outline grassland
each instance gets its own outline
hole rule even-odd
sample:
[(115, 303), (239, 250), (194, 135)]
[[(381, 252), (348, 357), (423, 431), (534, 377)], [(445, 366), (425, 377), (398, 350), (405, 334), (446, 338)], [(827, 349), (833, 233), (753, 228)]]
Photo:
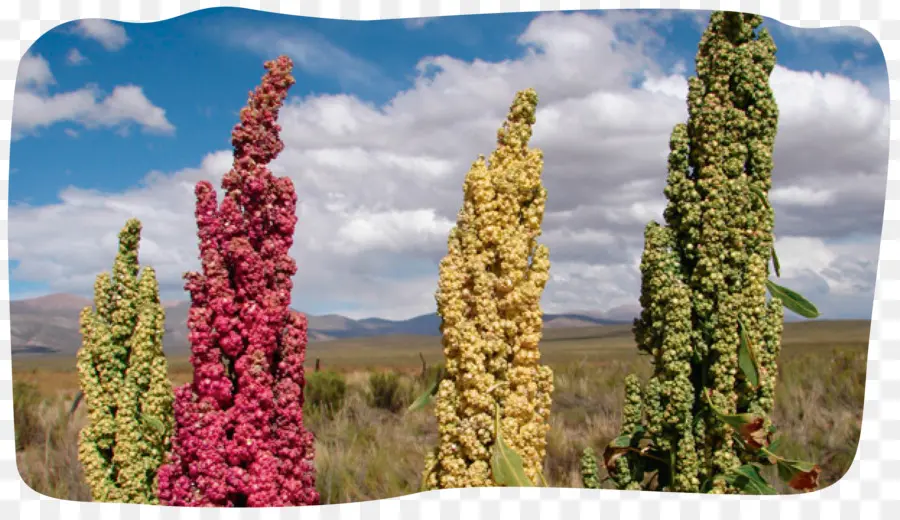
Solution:
[[(310, 343), (306, 361), (311, 371), (317, 358), (324, 369), (342, 372), (349, 386), (343, 404), (331, 414), (312, 407), (306, 412), (306, 425), (316, 436), (317, 483), (324, 503), (342, 503), (400, 496), (417, 492), (425, 453), (436, 441), (436, 426), (430, 408), (410, 413), (392, 411), (373, 406), (369, 376), (374, 370), (400, 373), (400, 398), (406, 404), (423, 389), (420, 353), (429, 365), (441, 361), (440, 339), (422, 336), (389, 336)], [(785, 325), (775, 421), (786, 438), (784, 455), (817, 462), (823, 467), (822, 486), (833, 484), (849, 469), (857, 447), (862, 417), (869, 321), (813, 321)], [(618, 433), (624, 376), (631, 372), (649, 374), (649, 362), (637, 354), (628, 325), (548, 330), (542, 343), (543, 360), (555, 370), (555, 388), (546, 469), (547, 478), (553, 487), (580, 487), (578, 459), (583, 448), (589, 445), (599, 452)], [(77, 433), (85, 420), (83, 407), (69, 418), (68, 411), (78, 387), (73, 358), (35, 357), (13, 359), (13, 375), (17, 387), (14, 399), (19, 471), (28, 485), (45, 495), (74, 500), (90, 500), (89, 492), (83, 483), (77, 458)], [(176, 385), (191, 380), (188, 357), (171, 357), (170, 375)], [(780, 483), (778, 491), (789, 492)]]

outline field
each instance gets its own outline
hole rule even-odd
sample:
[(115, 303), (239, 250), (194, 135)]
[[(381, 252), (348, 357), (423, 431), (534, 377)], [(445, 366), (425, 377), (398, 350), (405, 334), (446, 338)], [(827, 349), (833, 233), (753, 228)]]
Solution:
[[(423, 390), (421, 355), (430, 366), (441, 361), (440, 338), (423, 336), (389, 336), (310, 343), (306, 365), (311, 373), (317, 358), (321, 369), (341, 372), (347, 380), (347, 393), (342, 405), (331, 414), (310, 407), (304, 421), (316, 437), (317, 484), (324, 503), (344, 503), (400, 496), (417, 492), (425, 453), (436, 442), (436, 426), (431, 408), (407, 413), (402, 409)], [(821, 487), (834, 483), (848, 470), (856, 451), (862, 417), (869, 325), (867, 321), (816, 321), (785, 324), (775, 421), (784, 437), (785, 456), (818, 462), (822, 468)], [(599, 453), (618, 431), (623, 394), (623, 379), (630, 371), (649, 374), (649, 362), (636, 354), (629, 325), (549, 329), (541, 345), (543, 360), (555, 370), (555, 389), (545, 473), (552, 487), (581, 487), (578, 460), (583, 447), (589, 446)], [(77, 434), (85, 418), (83, 406), (68, 416), (78, 385), (73, 358), (35, 356), (13, 360), (15, 422), (18, 470), (28, 485), (45, 495), (72, 500), (91, 500), (77, 461)], [(375, 406), (369, 375), (379, 370), (399, 373), (400, 387), (393, 399), (394, 406)], [(175, 384), (191, 380), (188, 358), (170, 357), (170, 375)], [(785, 486), (773, 479), (779, 492), (788, 492)]]

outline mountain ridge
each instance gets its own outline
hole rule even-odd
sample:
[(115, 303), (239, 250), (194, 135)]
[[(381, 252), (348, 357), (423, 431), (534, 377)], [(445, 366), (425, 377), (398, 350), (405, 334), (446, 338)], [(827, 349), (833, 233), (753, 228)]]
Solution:
[[(92, 300), (65, 292), (32, 298), (10, 301), (10, 319), (12, 352), (13, 356), (51, 354), (74, 354), (80, 346), (79, 316), (82, 309), (93, 304)], [(416, 335), (439, 336), (441, 319), (435, 312), (400, 320), (393, 320), (375, 317), (353, 319), (337, 314), (315, 315), (307, 314), (308, 324), (308, 334), (310, 342), (392, 335)], [(623, 318), (629, 313), (621, 308), (615, 308), (609, 317), (602, 311), (584, 311), (568, 313), (544, 313), (544, 327), (550, 329), (555, 328), (590, 327), (630, 323), (633, 318)], [(166, 332), (164, 338), (164, 349), (168, 355), (189, 352), (188, 333), (186, 323), (190, 301), (163, 301), (166, 314)]]

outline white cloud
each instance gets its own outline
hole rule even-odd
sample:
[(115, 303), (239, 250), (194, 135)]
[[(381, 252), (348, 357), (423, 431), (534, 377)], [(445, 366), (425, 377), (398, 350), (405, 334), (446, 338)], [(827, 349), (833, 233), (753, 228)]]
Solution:
[(274, 26), (262, 28), (236, 24), (217, 28), (216, 32), (212, 33), (217, 40), (221, 40), (220, 32), (227, 34), (225, 42), (234, 47), (249, 49), (265, 59), (271, 59), (272, 55), (285, 54), (292, 59), (297, 70), (311, 75), (334, 78), (347, 87), (383, 88), (394, 83), (393, 79), (383, 74), (377, 65), (354, 55), (329, 41), (317, 32), (298, 30), (294, 27), (285, 28)]
[(776, 249), (781, 261), (781, 278), (777, 281), (799, 291), (818, 306), (820, 311), (834, 317), (856, 317), (870, 315), (874, 296), (875, 278), (880, 241), (877, 236), (859, 240), (848, 240), (836, 243), (828, 243), (820, 238), (812, 237), (795, 236), (777, 239)]
[(73, 26), (73, 32), (84, 38), (94, 40), (98, 42), (108, 51), (115, 51), (121, 49), (130, 41), (123, 26), (105, 19), (87, 19), (80, 20)]
[[(686, 119), (685, 78), (657, 66), (640, 46), (617, 40), (610, 20), (583, 14), (550, 13), (536, 18), (519, 39), (534, 50), (517, 60), (468, 62), (446, 56), (427, 57), (420, 65), (423, 76), (381, 108), (347, 95), (307, 96), (301, 82), (279, 117), (286, 149), (271, 167), (279, 175), (290, 175), (298, 191), (298, 222), (293, 253), (300, 268), (295, 280), (294, 306), (303, 309), (325, 306), (350, 316), (402, 318), (433, 310), (438, 261), (446, 253), (446, 234), (461, 205), (463, 177), (477, 155), (492, 152), (497, 131), (517, 90), (533, 86), (541, 96), (533, 143), (544, 150), (544, 182), (549, 194), (542, 241), (551, 247), (551, 277), (543, 301), (546, 312), (630, 307), (636, 304), (640, 282), (639, 263), (646, 221), (661, 218), (669, 136), (673, 125)], [(781, 114), (775, 157), (773, 202), (777, 212), (778, 249), (786, 285), (801, 290), (831, 315), (870, 313), (885, 190), (888, 141), (887, 107), (862, 85), (840, 76), (797, 72), (778, 67), (772, 79)], [(166, 298), (183, 297), (181, 272), (197, 267), (192, 185), (202, 178), (218, 183), (231, 164), (229, 151), (208, 155), (199, 167), (150, 175), (142, 185), (123, 193), (104, 194), (68, 188), (59, 203), (40, 207), (10, 206), (10, 258), (20, 261), (14, 279), (47, 281), (53, 291), (89, 292), (96, 272), (110, 267), (117, 229), (132, 215), (144, 221), (142, 261), (157, 267)], [(647, 74), (643, 85), (635, 87), (632, 79)], [(633, 17), (615, 23), (640, 24)], [(640, 25), (623, 32), (642, 34)]]
[(774, 203), (782, 205), (806, 206), (811, 207), (823, 207), (831, 203), (834, 199), (835, 193), (831, 190), (810, 188), (799, 186), (788, 186), (783, 188), (775, 188), (769, 192), (769, 199)]
[(31, 89), (37, 91), (45, 91), (48, 85), (55, 84), (55, 80), (50, 69), (49, 64), (43, 56), (39, 55), (26, 54), (21, 58), (16, 84), (16, 91)]
[(77, 48), (71, 48), (67, 55), (67, 63), (71, 65), (79, 65), (90, 62)]
[(362, 213), (353, 215), (338, 229), (337, 237), (343, 253), (356, 254), (370, 250), (382, 250), (401, 253), (407, 251), (411, 245), (425, 244), (432, 247), (446, 240), (448, 234), (455, 222), (436, 215), (434, 209), (420, 209), (401, 211), (386, 211), (375, 213)]
[(676, 98), (680, 100), (686, 99), (688, 87), (683, 74), (673, 74), (663, 77), (659, 77), (647, 76), (642, 84), (642, 88), (648, 92), (665, 94)]
[(147, 99), (141, 87), (133, 85), (117, 85), (107, 96), (93, 84), (80, 89), (49, 94), (46, 86), (56, 84), (46, 59), (40, 56), (26, 54), (21, 61), (15, 94), (12, 126), (14, 139), (19, 139), (40, 129), (61, 122), (72, 122), (89, 129), (101, 127), (114, 128), (120, 132), (126, 131), (131, 123), (139, 126), (145, 131), (171, 135), (176, 130), (166, 117), (164, 109), (156, 106)]

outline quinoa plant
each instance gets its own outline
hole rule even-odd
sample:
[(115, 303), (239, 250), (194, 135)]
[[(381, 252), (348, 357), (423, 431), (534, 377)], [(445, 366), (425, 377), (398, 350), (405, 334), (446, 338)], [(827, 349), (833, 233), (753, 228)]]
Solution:
[[(642, 262), (641, 317), (635, 320), (634, 333), (639, 350), (651, 357), (655, 372), (643, 387), (635, 375), (627, 376), (621, 435), (606, 448), (603, 462), (617, 488), (719, 493), (775, 493), (759, 471), (766, 465), (777, 465), (779, 476), (795, 489), (815, 489), (819, 466), (779, 456), (774, 426), (769, 418), (773, 408), (783, 321), (783, 305), (806, 317), (817, 317), (818, 311), (798, 294), (769, 281), (770, 258), (777, 276), (780, 267), (773, 246), (774, 213), (768, 202), (778, 110), (768, 79), (775, 65), (776, 46), (757, 15), (715, 11), (700, 42), (696, 63), (697, 75), (689, 80), (688, 123), (676, 125), (671, 136), (664, 226), (652, 221), (646, 228)], [(583, 455), (585, 486), (598, 486), (590, 452)]]
[(539, 363), (539, 344), (542, 330), (541, 295), (549, 275), (549, 253), (545, 245), (538, 244), (546, 196), (541, 180), (543, 162), (542, 151), (528, 148), (538, 97), (533, 89), (518, 92), (497, 138), (497, 147), (487, 163), (482, 155), (474, 162), (464, 181), (464, 203), (448, 239), (448, 253), (440, 264), (439, 285), (436, 296), (441, 325), (445, 372), (434, 390), (440, 443), (427, 457), (423, 480), (423, 489), (495, 486), (532, 486), (541, 481), (552, 389), (552, 371)]
[(169, 463), (160, 469), (159, 497), (162, 504), (180, 506), (243, 507), (280, 507), (317, 504), (320, 498), (315, 488), (313, 436), (303, 424), (304, 384), (304, 362), (307, 339), (307, 318), (290, 310), (292, 279), (298, 268), (289, 254), (296, 222), (296, 193), (289, 177), (275, 178), (266, 165), (283, 150), (277, 116), (293, 80), (291, 59), (283, 56), (264, 64), (267, 71), (240, 114), (241, 122), (233, 129), (234, 164), (222, 181), (224, 196), (220, 206), (209, 181), (196, 184), (196, 215), (202, 271), (185, 274), (186, 288), (192, 297), (188, 320), (193, 381), (177, 389), (175, 404), (175, 431)]
[(79, 458), (95, 501), (110, 502), (156, 504), (156, 474), (169, 448), (173, 417), (172, 405), (173, 397), (162, 347), (164, 328), (164, 311), (159, 301), (158, 285), (153, 268), (145, 267), (139, 274), (138, 251), (142, 223), (131, 218), (119, 234), (119, 248), (112, 274), (102, 273), (96, 278), (94, 306), (85, 308), (79, 317), (83, 343), (77, 354), (77, 367), (88, 419), (79, 436)]

